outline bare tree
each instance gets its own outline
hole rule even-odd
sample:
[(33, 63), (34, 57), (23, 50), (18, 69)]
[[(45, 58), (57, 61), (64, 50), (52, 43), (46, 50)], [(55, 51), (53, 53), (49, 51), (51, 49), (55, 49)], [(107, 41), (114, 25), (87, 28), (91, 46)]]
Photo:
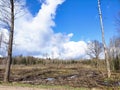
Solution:
[(117, 27), (118, 33), (120, 36), (120, 11), (116, 17), (115, 16), (116, 22), (115, 20)]
[(12, 53), (13, 43), (14, 29), (14, 23), (15, 19), (20, 12), (22, 10), (19, 8), (19, 4), (20, 0), (0, 0), (0, 25), (2, 28), (6, 28), (9, 32), (9, 36), (8, 49), (7, 53), (8, 52), (7, 62), (4, 78), (4, 82), (9, 82), (10, 76), (10, 71), (12, 59)]
[[(116, 18), (117, 32), (117, 33), (114, 37), (113, 36), (111, 40), (113, 44), (112, 43), (112, 47), (114, 47), (115, 51), (114, 49), (115, 53), (114, 52), (115, 56), (118, 56), (120, 59), (120, 12), (119, 12), (117, 17)], [(110, 44), (111, 46), (111, 41)], [(117, 57), (115, 57), (115, 58), (116, 58)]]
[(93, 59), (97, 59), (98, 61), (100, 54), (101, 54), (103, 50), (103, 46), (102, 43), (98, 42), (100, 41), (94, 40), (92, 41), (87, 44), (87, 46), (88, 50), (86, 51), (87, 55), (91, 56), (89, 57)]
[(98, 8), (100, 20), (101, 29), (102, 37), (102, 41), (104, 49), (105, 59), (106, 63), (107, 75), (109, 79), (111, 75), (110, 66), (108, 53), (105, 40), (104, 35), (104, 28), (102, 18), (102, 13), (100, 4), (100, 0), (98, 0)]
[(3, 37), (3, 33), (1, 31), (0, 36), (0, 56), (2, 56), (2, 47)]
[(120, 56), (120, 37), (115, 36), (111, 38), (110, 41), (109, 50), (109, 54), (111, 58), (111, 59), (115, 59), (115, 58)]

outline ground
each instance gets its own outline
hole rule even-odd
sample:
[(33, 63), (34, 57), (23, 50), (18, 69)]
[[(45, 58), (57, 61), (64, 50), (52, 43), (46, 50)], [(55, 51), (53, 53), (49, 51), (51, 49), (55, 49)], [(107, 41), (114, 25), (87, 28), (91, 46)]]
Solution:
[[(26, 87), (14, 86), (4, 86), (0, 85), (0, 90), (71, 90), (69, 89), (62, 89), (64, 88), (58, 89), (55, 88), (49, 89), (35, 88)], [(73, 90), (104, 90), (102, 89), (95, 89), (97, 88), (86, 89), (80, 88), (82, 89), (70, 89)]]
[(46, 89), (41, 89), (39, 88), (40, 89), (36, 88), (22, 87), (18, 87), (8, 86), (0, 86), (0, 90), (48, 90)]
[[(70, 63), (50, 63), (43, 64), (31, 65), (12, 65), (11, 72), (11, 76), (10, 78), (11, 82), (15, 82), (25, 84), (36, 85), (40, 85), (61, 86), (69, 86), (75, 88), (81, 88), (81, 87), (93, 89), (91, 88), (97, 88), (105, 90), (103, 89), (106, 88), (112, 88), (114, 90), (119, 90), (120, 88), (120, 75), (119, 71), (117, 72), (112, 72), (112, 74), (111, 78), (107, 78), (106, 72), (104, 68), (94, 66), (95, 65), (91, 65), (82, 63), (77, 63), (74, 62)], [(0, 81), (3, 81), (4, 73), (4, 66), (1, 66), (0, 69)], [(0, 89), (0, 90), (4, 90), (2, 89)], [(17, 87), (20, 88), (22, 87)], [(13, 88), (12, 86), (11, 88)]]

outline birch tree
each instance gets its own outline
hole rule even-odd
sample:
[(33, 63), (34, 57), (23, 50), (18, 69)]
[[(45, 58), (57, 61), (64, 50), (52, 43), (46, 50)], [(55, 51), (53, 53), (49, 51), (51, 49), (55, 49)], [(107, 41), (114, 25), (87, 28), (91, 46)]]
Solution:
[(18, 14), (21, 12), (21, 8), (19, 8), (20, 4), (19, 4), (21, 0), (0, 0), (0, 27), (7, 29), (9, 32), (9, 37), (8, 46), (7, 55), (8, 53), (7, 59), (6, 70), (5, 68), (4, 82), (9, 82), (10, 76), (10, 71), (12, 59), (13, 42), (14, 34), (14, 26), (15, 18), (20, 15)]
[(104, 49), (105, 59), (106, 63), (107, 75), (109, 79), (111, 75), (110, 66), (108, 53), (105, 40), (104, 35), (104, 27), (102, 17), (102, 13), (100, 4), (100, 0), (98, 0), (98, 8), (100, 21), (101, 30), (102, 36), (102, 41)]

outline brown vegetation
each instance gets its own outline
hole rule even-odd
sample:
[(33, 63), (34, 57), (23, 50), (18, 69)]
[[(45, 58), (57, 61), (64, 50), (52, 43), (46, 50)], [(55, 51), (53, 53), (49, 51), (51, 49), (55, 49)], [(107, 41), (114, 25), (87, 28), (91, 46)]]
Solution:
[[(120, 69), (116, 70), (115, 70), (111, 68), (112, 73), (111, 78), (107, 78), (107, 74), (105, 68), (105, 64), (104, 60), (99, 60), (99, 64), (97, 65), (98, 60), (77, 60), (79, 61), (71, 60), (66, 60), (68, 61), (60, 60), (52, 60), (40, 59), (32, 57), (26, 57), (21, 56), (13, 58), (13, 62), (11, 70), (11, 77), (10, 81), (14, 82), (25, 83), (35, 85), (41, 85), (39, 84), (46, 85), (68, 85), (74, 87), (85, 87), (90, 88), (97, 87), (101, 88), (108, 87), (119, 87), (120, 85)], [(1, 82), (3, 80), (4, 72), (4, 66), (3, 64), (1, 68), (0, 66), (0, 78)], [(112, 65), (111, 67), (113, 67)]]

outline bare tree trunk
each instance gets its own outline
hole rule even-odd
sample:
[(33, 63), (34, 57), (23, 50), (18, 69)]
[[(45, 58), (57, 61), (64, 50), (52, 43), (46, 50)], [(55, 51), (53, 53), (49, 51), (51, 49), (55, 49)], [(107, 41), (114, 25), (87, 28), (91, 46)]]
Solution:
[(102, 35), (102, 39), (104, 50), (105, 57), (106, 65), (107, 73), (108, 79), (111, 75), (110, 66), (109, 62), (109, 58), (107, 49), (104, 36), (104, 28), (102, 18), (102, 14), (100, 4), (100, 0), (98, 0), (98, 7), (100, 20), (101, 30)]
[(10, 6), (11, 12), (11, 18), (10, 25), (11, 23), (10, 28), (9, 40), (8, 51), (8, 55), (6, 69), (5, 71), (4, 82), (9, 82), (10, 76), (10, 71), (12, 59), (12, 51), (13, 41), (14, 27), (14, 0), (10, 0), (11, 8)]

